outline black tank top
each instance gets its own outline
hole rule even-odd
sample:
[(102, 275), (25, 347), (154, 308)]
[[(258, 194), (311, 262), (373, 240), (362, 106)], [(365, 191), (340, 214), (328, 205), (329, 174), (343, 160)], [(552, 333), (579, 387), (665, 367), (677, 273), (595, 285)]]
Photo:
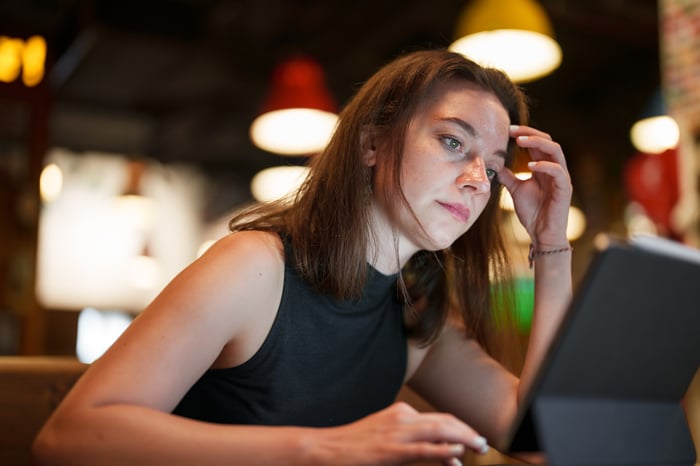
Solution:
[(175, 409), (174, 414), (205, 421), (230, 424), (289, 425), (318, 427), (340, 425), (356, 420), (391, 404), (400, 390), (406, 371), (407, 346), (401, 304), (397, 301), (396, 275), (384, 275), (370, 267), (366, 286), (361, 300), (341, 301), (316, 293), (303, 281), (290, 263), (293, 257), (287, 250), (283, 292), (279, 309), (270, 331), (258, 352), (241, 366), (224, 369), (210, 369), (194, 384)]

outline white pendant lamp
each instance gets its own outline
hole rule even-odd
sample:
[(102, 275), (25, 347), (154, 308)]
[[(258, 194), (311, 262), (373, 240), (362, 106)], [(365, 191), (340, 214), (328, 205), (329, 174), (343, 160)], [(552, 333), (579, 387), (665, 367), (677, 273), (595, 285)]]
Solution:
[(667, 114), (663, 96), (661, 90), (655, 92), (646, 107), (639, 119), (633, 125), (630, 130), (630, 138), (633, 145), (639, 152), (650, 154), (657, 154), (676, 147), (679, 144), (680, 132), (678, 125), (674, 119)]

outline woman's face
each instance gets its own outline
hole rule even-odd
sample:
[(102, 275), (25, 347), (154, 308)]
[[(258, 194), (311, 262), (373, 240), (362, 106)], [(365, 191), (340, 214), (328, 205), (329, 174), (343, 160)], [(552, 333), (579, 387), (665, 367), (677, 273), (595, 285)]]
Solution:
[(437, 86), (418, 107), (407, 129), (402, 163), (401, 178), (402, 188), (408, 202), (416, 217), (415, 219), (403, 203), (399, 203), (398, 212), (393, 214), (395, 227), (398, 231), (401, 254), (411, 254), (419, 250), (439, 250), (448, 247), (471, 227), (487, 205), (491, 192), (492, 180), (504, 165), (509, 136), (509, 117), (503, 106), (494, 95), (471, 83), (461, 80), (453, 80)]

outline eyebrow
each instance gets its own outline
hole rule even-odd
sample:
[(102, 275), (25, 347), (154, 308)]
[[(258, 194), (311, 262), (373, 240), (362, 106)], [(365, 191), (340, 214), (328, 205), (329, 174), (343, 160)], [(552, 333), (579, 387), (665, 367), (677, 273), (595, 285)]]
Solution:
[[(480, 136), (479, 134), (473, 126), (465, 121), (457, 117), (446, 117), (442, 118), (439, 118), (439, 120), (454, 123), (460, 127), (472, 137), (479, 138)], [(499, 150), (494, 153), (494, 155), (502, 157), (503, 159), (507, 159), (507, 153), (503, 150)]]

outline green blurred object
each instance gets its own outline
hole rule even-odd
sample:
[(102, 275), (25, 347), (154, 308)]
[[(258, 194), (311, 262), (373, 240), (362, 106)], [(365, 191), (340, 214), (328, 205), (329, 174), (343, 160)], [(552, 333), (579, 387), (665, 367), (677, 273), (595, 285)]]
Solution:
[(496, 326), (510, 325), (514, 324), (517, 331), (527, 334), (531, 328), (534, 305), (534, 278), (524, 276), (514, 277), (512, 283), (504, 284), (494, 284), (492, 287), (492, 295), (494, 306), (494, 311), (493, 318)]
[(522, 332), (526, 333), (530, 331), (532, 320), (534, 304), (534, 279), (530, 277), (518, 277), (514, 280), (515, 310), (514, 314), (518, 329)]

